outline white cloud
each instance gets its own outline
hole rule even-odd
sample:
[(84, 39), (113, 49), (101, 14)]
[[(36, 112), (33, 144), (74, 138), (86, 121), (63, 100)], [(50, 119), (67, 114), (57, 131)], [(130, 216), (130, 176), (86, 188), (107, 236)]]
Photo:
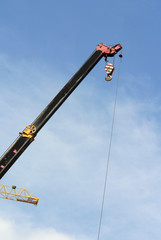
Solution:
[(45, 239), (52, 240), (75, 240), (75, 238), (71, 236), (56, 231), (52, 228), (35, 228), (31, 227), (31, 224), (25, 223), (25, 225), (21, 225), (21, 219), (20, 222), (15, 222), (5, 219), (0, 218), (0, 231), (1, 239), (10, 240), (22, 240), (20, 239), (29, 240), (47, 240)]

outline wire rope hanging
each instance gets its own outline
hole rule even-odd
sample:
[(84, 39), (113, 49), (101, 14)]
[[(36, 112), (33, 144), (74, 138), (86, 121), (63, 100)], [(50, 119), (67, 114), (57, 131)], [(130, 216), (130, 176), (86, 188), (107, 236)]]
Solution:
[(98, 230), (97, 240), (101, 239), (100, 238), (101, 229), (102, 225), (102, 222), (104, 207), (105, 196), (106, 194), (107, 180), (109, 167), (110, 157), (111, 152), (112, 140), (113, 134), (114, 124), (116, 109), (117, 100), (118, 92), (119, 83), (120, 69), (122, 54), (119, 55), (120, 59), (119, 63), (118, 74), (116, 84), (115, 96), (114, 101), (113, 112), (112, 121), (110, 137), (108, 152), (107, 162), (106, 166), (105, 177), (103, 191), (102, 201), (100, 214)]

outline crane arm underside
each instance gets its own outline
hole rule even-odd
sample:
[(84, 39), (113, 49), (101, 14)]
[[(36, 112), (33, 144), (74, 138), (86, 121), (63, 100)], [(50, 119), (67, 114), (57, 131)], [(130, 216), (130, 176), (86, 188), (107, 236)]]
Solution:
[(14, 163), (24, 151), (30, 144), (32, 142), (30, 138), (19, 136), (11, 146), (3, 155), (0, 160), (0, 180), (8, 170)]

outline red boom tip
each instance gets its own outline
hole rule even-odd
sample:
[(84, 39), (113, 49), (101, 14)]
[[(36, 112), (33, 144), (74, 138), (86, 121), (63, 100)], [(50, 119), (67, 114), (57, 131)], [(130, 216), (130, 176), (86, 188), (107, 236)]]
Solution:
[(103, 54), (106, 58), (107, 56), (111, 57), (113, 56), (122, 49), (122, 45), (120, 44), (118, 44), (112, 47), (105, 45), (101, 43), (99, 45), (98, 43), (96, 50), (98, 50), (102, 51)]

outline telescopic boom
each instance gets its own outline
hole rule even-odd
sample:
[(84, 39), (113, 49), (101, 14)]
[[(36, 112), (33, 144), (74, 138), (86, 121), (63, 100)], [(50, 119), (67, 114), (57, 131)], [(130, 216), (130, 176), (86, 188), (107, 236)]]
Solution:
[(107, 58), (108, 57), (113, 57), (116, 53), (122, 49), (122, 45), (118, 44), (112, 47), (110, 47), (101, 43), (99, 44), (98, 44), (96, 49), (93, 53), (83, 65), (76, 73), (67, 83), (62, 89), (55, 97), (40, 114), (32, 123), (32, 124), (27, 126), (24, 130), (9, 148), (3, 155), (0, 159), (0, 180), (4, 175), (25, 150), (32, 142), (39, 131), (52, 116), (62, 104), (69, 96), (80, 83), (86, 76), (94, 67), (100, 60), (103, 57)]

